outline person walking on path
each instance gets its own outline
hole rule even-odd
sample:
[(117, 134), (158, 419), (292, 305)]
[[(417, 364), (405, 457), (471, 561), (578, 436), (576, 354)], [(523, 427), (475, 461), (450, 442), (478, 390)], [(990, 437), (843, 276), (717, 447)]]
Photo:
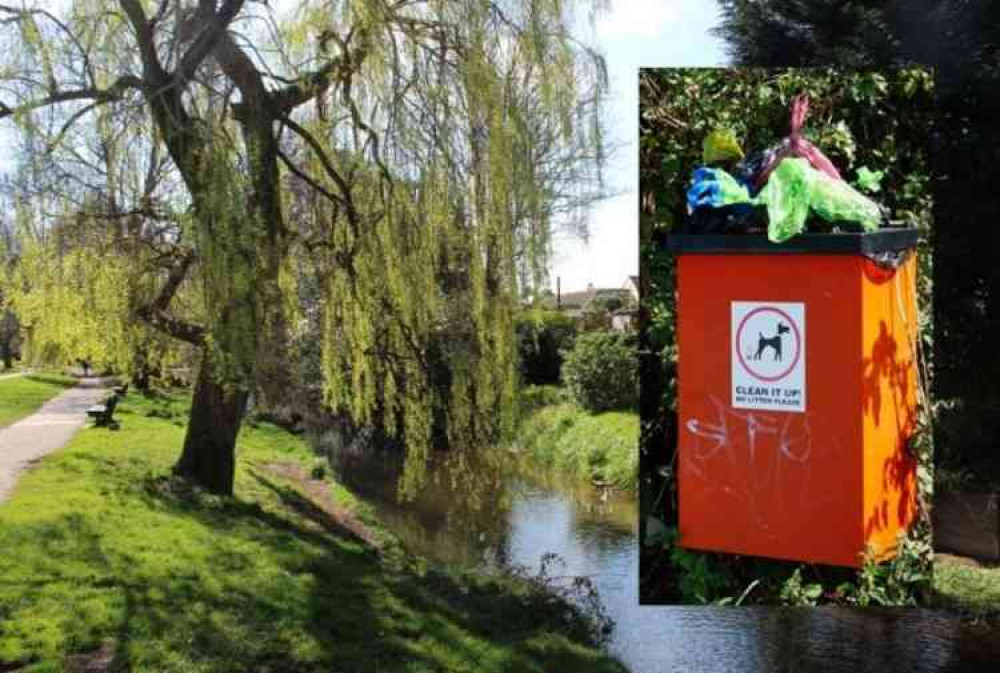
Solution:
[(108, 391), (100, 379), (82, 379), (79, 384), (45, 403), (37, 412), (7, 427), (0, 430), (0, 504), (9, 496), (20, 474), (35, 460), (66, 445), (87, 420), (86, 409), (102, 400)]

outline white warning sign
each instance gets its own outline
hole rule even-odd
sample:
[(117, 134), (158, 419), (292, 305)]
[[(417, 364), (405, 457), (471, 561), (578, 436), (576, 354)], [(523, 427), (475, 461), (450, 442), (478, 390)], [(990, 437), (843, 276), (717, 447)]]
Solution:
[(732, 408), (798, 412), (806, 411), (805, 359), (806, 341), (805, 307), (802, 303), (754, 302), (731, 302), (732, 354)]

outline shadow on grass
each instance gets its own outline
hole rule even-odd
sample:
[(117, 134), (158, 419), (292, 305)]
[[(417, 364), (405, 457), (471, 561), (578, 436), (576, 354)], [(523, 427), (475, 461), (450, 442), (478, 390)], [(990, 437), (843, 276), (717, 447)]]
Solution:
[(334, 519), (324, 510), (294, 488), (278, 484), (255, 471), (251, 471), (251, 476), (259, 484), (271, 492), (278, 498), (282, 505), (303, 519), (313, 523), (329, 535), (349, 540), (365, 547), (369, 543), (353, 531)]
[(48, 518), (6, 521), (0, 537), (6, 560), (0, 559), (0, 666), (37, 664), (38, 670), (56, 670), (71, 654), (106, 648), (109, 637), (116, 642), (106, 671), (329, 671), (623, 671), (594, 650), (577, 644), (586, 634), (583, 625), (560, 603), (500, 579), (456, 576), (381, 563), (369, 547), (296, 490), (254, 475), (255, 489), (267, 504), (207, 495), (169, 477), (148, 479), (115, 505)]

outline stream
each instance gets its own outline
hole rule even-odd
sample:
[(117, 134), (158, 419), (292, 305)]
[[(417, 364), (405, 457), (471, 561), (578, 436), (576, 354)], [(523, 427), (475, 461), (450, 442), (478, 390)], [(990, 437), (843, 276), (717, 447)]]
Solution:
[(647, 607), (638, 606), (637, 504), (631, 495), (598, 488), (556, 473), (510, 451), (497, 450), (429, 463), (421, 489), (403, 502), (398, 495), (403, 466), (399, 454), (343, 446), (335, 431), (311, 433), (315, 446), (329, 456), (341, 482), (373, 507), (381, 522), (411, 550), (445, 566), (485, 569), (520, 566), (536, 573), (545, 554), (557, 554), (549, 574), (590, 577), (614, 625), (608, 650), (634, 673), (682, 672), (687, 673), (799, 671), (907, 672), (1000, 670), (1000, 634), (985, 632), (941, 611), (900, 609)]

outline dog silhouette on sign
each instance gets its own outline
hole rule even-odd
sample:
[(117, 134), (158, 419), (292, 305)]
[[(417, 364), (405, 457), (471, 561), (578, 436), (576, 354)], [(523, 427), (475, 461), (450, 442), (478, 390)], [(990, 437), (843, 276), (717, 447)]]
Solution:
[(790, 327), (778, 321), (776, 333), (773, 337), (766, 337), (760, 332), (757, 349), (753, 357), (754, 360), (760, 360), (764, 352), (767, 348), (772, 348), (774, 352), (772, 357), (772, 361), (782, 361), (782, 334), (790, 333)]

